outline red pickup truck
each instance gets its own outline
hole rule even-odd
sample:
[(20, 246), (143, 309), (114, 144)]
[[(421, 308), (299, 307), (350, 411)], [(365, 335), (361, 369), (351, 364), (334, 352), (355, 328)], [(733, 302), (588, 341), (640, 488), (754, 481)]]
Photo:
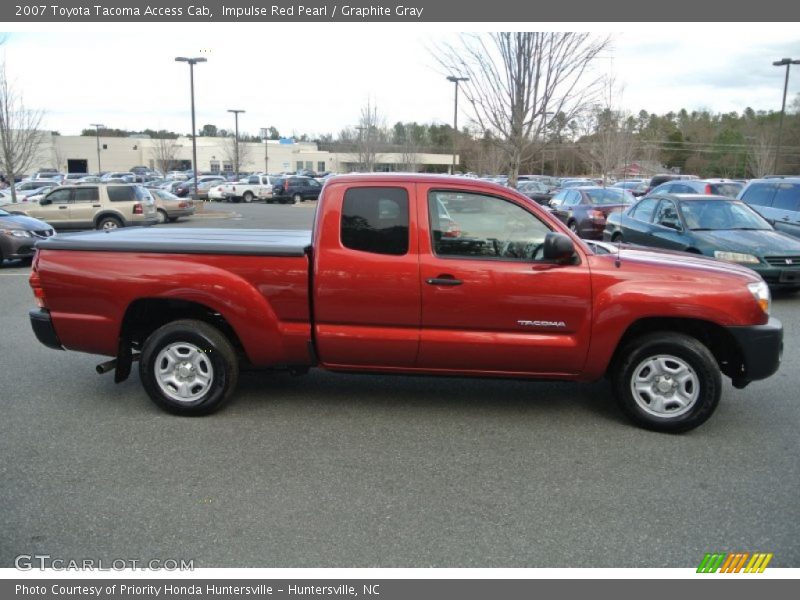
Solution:
[(286, 369), (297, 373), (319, 366), (333, 371), (594, 381), (609, 376), (622, 409), (638, 424), (656, 430), (677, 432), (695, 428), (710, 416), (720, 400), (723, 373), (739, 388), (776, 372), (782, 353), (782, 324), (769, 316), (771, 298), (766, 284), (749, 269), (700, 257), (627, 249), (602, 254), (576, 237), (537, 204), (513, 190), (482, 181), (443, 176), (385, 174), (340, 176), (326, 182), (311, 231), (133, 228), (124, 230), (60, 235), (38, 242), (30, 282), (39, 308), (29, 314), (37, 338), (47, 346), (116, 357), (98, 368), (100, 372), (116, 369), (116, 382), (126, 379), (135, 360), (148, 395), (165, 410), (184, 415), (207, 414), (232, 395), (240, 368)]

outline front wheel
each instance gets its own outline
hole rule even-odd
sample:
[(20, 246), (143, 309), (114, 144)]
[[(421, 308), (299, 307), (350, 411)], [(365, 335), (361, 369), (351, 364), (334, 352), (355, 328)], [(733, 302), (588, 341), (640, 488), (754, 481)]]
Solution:
[(171, 413), (187, 416), (206, 415), (217, 409), (233, 394), (238, 378), (238, 364), (235, 352), (227, 337), (216, 328), (204, 322), (195, 320), (180, 320), (166, 324), (151, 334), (144, 343), (140, 363), (140, 378), (149, 396), (157, 405)]
[(294, 204), (298, 204), (303, 201), (302, 195), (298, 193), (296, 194), (294, 194), (293, 199)]
[(694, 429), (706, 421), (717, 407), (721, 393), (721, 376), (719, 366), (708, 348), (695, 338), (683, 334), (668, 332), (658, 332), (635, 339), (622, 350), (622, 357), (617, 363), (612, 375), (615, 394), (620, 407), (636, 423), (648, 429), (665, 432), (678, 433)]
[(250, 192), (248, 191), (244, 193), (243, 197), (243, 201), (246, 203), (250, 203), (253, 201), (254, 195)]

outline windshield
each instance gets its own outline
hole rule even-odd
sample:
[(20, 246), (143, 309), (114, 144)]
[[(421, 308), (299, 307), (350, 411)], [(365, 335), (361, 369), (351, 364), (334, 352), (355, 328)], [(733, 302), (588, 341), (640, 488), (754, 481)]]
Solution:
[(770, 230), (772, 226), (746, 205), (740, 202), (717, 200), (703, 200), (682, 202), (679, 207), (689, 230), (720, 230), (743, 229)]

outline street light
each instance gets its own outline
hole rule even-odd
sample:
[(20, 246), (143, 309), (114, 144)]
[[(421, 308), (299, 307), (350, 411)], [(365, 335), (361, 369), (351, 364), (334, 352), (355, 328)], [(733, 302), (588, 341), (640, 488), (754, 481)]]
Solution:
[(190, 83), (191, 105), (192, 131), (192, 159), (194, 186), (194, 197), (198, 198), (197, 167), (196, 127), (195, 122), (194, 82), (193, 84), (193, 68), (195, 64), (207, 62), (207, 59), (203, 57), (195, 57), (191, 58), (183, 57), (176, 57), (175, 62), (187, 62), (190, 67)]
[(234, 152), (234, 164), (235, 178), (237, 182), (239, 179), (239, 162), (238, 139), (238, 114), (246, 112), (245, 110), (239, 109), (228, 109), (227, 113), (228, 112), (234, 113), (235, 117), (235, 129)]
[(265, 149), (265, 169), (264, 173), (269, 175), (268, 162), (268, 128), (261, 128), (261, 136), (264, 141)]
[(102, 124), (89, 124), (96, 128), (96, 144), (97, 148), (98, 170), (98, 174), (99, 176), (102, 170), (101, 167), (100, 151), (99, 136), (99, 131), (101, 127), (106, 127)]
[(782, 60), (773, 62), (773, 66), (786, 66), (785, 82), (784, 86), (782, 106), (780, 118), (777, 145), (774, 166), (774, 174), (779, 174), (778, 169), (781, 146), (782, 130), (785, 111), (786, 98), (787, 92), (790, 66), (793, 64), (800, 64), (800, 60), (794, 60), (790, 58), (783, 58)]
[(451, 174), (455, 175), (456, 167), (456, 146), (458, 129), (457, 128), (458, 102), (458, 98), (459, 82), (465, 81), (463, 82), (469, 81), (469, 77), (458, 77), (450, 75), (445, 78), (449, 81), (455, 83), (454, 110), (453, 145), (452, 169)]

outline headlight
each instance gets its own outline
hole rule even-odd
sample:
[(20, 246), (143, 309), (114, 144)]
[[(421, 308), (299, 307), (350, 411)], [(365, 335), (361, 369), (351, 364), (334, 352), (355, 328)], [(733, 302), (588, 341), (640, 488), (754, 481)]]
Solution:
[(33, 235), (29, 231), (17, 229), (2, 229), (1, 232), (15, 237), (30, 237)]
[(747, 287), (757, 302), (762, 311), (769, 316), (771, 305), (771, 296), (768, 285), (763, 281), (753, 283), (749, 283)]
[(715, 258), (731, 262), (742, 263), (757, 264), (760, 262), (758, 258), (750, 254), (733, 252), (715, 251), (714, 256)]

